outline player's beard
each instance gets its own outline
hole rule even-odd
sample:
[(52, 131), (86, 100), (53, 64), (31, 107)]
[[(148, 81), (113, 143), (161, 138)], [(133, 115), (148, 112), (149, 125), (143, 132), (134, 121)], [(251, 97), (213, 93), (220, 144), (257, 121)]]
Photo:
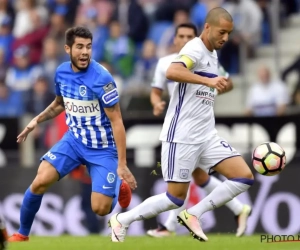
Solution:
[(70, 57), (72, 65), (80, 71), (85, 70), (88, 68), (90, 62), (90, 58), (88, 56), (88, 61), (87, 59), (88, 62), (86, 67), (80, 67), (78, 64), (79, 59), (76, 58), (71, 55)]

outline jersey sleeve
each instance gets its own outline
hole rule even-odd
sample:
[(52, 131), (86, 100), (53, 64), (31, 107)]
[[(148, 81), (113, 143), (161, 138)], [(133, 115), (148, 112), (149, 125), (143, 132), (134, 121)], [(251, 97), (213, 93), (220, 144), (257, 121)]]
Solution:
[(54, 77), (55, 89), (55, 93), (57, 96), (61, 96), (61, 93), (59, 84), (57, 76), (58, 75), (57, 70)]
[(173, 62), (178, 63), (182, 63), (186, 68), (190, 70), (194, 68), (197, 64), (198, 60), (201, 60), (202, 56), (202, 55), (201, 51), (196, 51), (193, 40), (192, 40), (185, 45), (179, 53), (179, 54), (173, 61)]
[(119, 96), (118, 92), (117, 87), (112, 76), (111, 75), (108, 71), (103, 71), (102, 74), (97, 74), (96, 79), (94, 91), (98, 98), (100, 102), (102, 107), (107, 108), (111, 107), (118, 103), (119, 101)]
[(165, 88), (166, 78), (165, 74), (163, 70), (163, 62), (160, 60), (159, 60), (156, 67), (153, 80), (152, 79), (151, 87), (154, 88), (158, 88), (164, 90)]

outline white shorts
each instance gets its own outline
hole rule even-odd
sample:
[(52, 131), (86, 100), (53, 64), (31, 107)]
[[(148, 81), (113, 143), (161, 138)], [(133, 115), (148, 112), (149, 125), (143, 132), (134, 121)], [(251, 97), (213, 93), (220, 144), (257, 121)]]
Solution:
[(224, 160), (233, 157), (239, 156), (241, 155), (222, 138), (215, 134), (211, 139), (207, 141), (200, 144), (184, 144), (178, 143), (162, 142), (161, 161), (161, 165), (163, 177), (165, 181), (170, 182), (190, 182), (192, 178), (192, 174), (195, 168), (199, 167), (210, 175), (214, 171), (211, 169)]

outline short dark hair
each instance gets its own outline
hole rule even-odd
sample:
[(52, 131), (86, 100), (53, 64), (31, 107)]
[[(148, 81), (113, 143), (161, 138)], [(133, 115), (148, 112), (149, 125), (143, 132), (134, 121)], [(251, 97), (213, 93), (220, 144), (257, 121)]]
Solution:
[(197, 28), (194, 24), (190, 23), (185, 23), (178, 25), (176, 28), (175, 33), (175, 37), (177, 34), (179, 29), (182, 28), (188, 28), (193, 29), (195, 36), (197, 36), (198, 32), (197, 33)]
[(93, 39), (93, 36), (89, 29), (85, 27), (72, 27), (67, 30), (65, 34), (65, 42), (70, 48), (74, 44), (75, 38), (78, 37), (88, 39)]
[(215, 25), (220, 23), (220, 19), (222, 19), (222, 18), (230, 22), (233, 22), (233, 19), (229, 12), (223, 8), (219, 7), (217, 7), (212, 9), (208, 12), (208, 13), (206, 17), (205, 22), (212, 25)]

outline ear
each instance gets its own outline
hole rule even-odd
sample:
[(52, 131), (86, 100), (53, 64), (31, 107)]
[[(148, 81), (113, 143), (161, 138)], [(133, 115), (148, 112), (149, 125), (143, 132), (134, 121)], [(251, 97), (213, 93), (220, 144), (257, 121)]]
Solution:
[(204, 30), (208, 30), (210, 27), (211, 26), (207, 23), (205, 23), (204, 26)]
[(64, 45), (65, 52), (70, 55), (71, 51), (71, 49), (68, 45)]

